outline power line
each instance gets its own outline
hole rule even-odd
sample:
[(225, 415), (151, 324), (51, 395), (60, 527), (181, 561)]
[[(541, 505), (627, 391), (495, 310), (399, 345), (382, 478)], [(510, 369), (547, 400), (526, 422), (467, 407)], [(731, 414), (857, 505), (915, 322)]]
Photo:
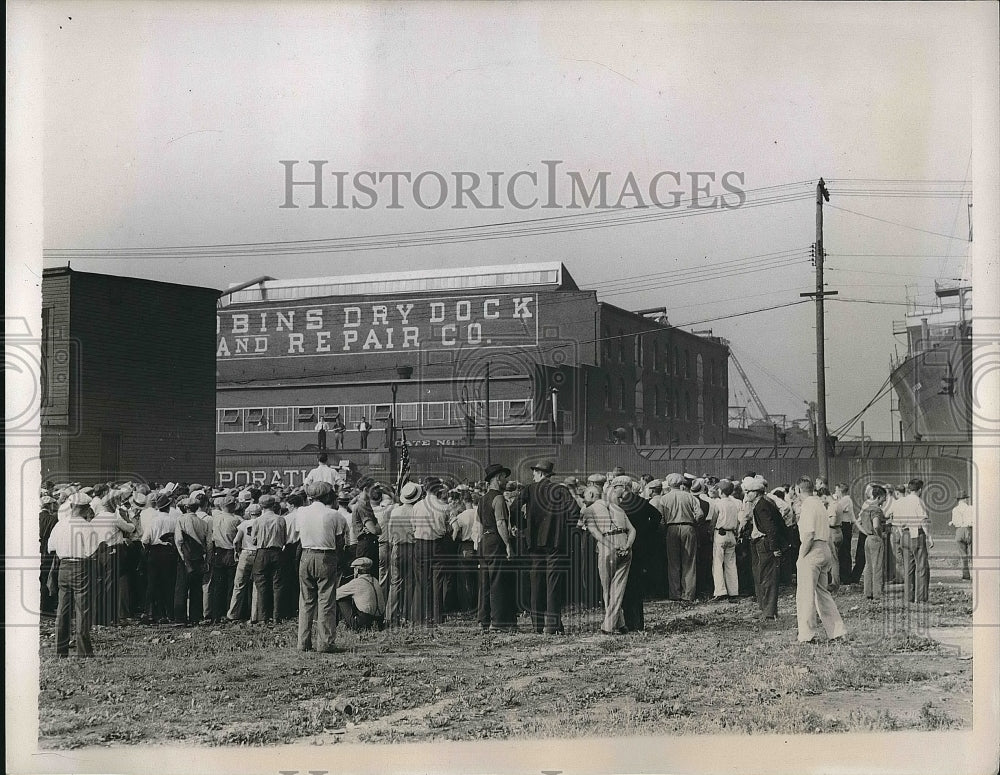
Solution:
[(966, 238), (923, 229), (906, 224), (886, 219), (881, 218), (834, 205), (830, 204), (827, 206), (840, 211), (849, 213), (876, 221), (893, 225), (924, 233), (967, 242)]
[[(504, 222), (461, 227), (339, 238), (269, 242), (141, 248), (47, 249), (44, 254), (51, 259), (107, 259), (154, 260), (190, 257), (241, 257), (327, 253), (469, 242), (604, 228), (688, 217), (728, 210), (722, 207), (679, 211), (635, 207)], [(798, 192), (788, 191), (768, 194), (757, 200), (751, 198), (741, 206), (727, 209), (748, 209), (795, 201), (810, 197), (808, 191)], [(793, 188), (801, 183), (745, 190), (745, 195), (782, 188)], [(693, 196), (689, 203), (697, 201)]]

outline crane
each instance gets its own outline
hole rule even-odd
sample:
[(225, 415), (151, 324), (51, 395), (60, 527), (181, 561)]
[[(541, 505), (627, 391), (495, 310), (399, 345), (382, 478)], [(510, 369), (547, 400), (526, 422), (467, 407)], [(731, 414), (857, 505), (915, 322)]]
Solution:
[(771, 415), (767, 410), (745, 371), (731, 348), (729, 348), (729, 355), (739, 374), (747, 388), (754, 404), (760, 413), (762, 421), (769, 422)]

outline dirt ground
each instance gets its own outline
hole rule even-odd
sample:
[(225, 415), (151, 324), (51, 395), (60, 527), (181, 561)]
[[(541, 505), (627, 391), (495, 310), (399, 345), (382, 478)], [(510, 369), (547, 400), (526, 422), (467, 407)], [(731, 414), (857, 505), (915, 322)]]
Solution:
[[(602, 636), (598, 611), (569, 613), (565, 636), (481, 634), (472, 618), (457, 618), (434, 630), (410, 629), (360, 634), (338, 632), (339, 654), (297, 653), (294, 624), (182, 628), (133, 626), (94, 629), (95, 660), (55, 659), (53, 625), (43, 622), (41, 631), (40, 744), (43, 748), (181, 743), (189, 745), (265, 745), (281, 743), (381, 742), (712, 733), (787, 733), (972, 728), (972, 659), (932, 638), (936, 627), (971, 627), (972, 597), (969, 584), (934, 585), (930, 603), (904, 612), (898, 586), (884, 602), (866, 601), (856, 589), (838, 592), (836, 599), (851, 635), (844, 641), (797, 644), (793, 589), (782, 589), (778, 622), (760, 622), (755, 602), (681, 604), (664, 601), (646, 602), (646, 630), (621, 636)], [(342, 712), (345, 697), (355, 706), (353, 715)]]

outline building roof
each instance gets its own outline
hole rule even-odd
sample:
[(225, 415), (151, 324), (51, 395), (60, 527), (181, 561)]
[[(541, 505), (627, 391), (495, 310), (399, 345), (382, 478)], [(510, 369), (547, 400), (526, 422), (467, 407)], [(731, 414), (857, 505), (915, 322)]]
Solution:
[(211, 287), (169, 282), (114, 274), (78, 271), (68, 266), (53, 267), (43, 268), (43, 279), (64, 276), (74, 276), (88, 278), (94, 278), (100, 281), (131, 284), (138, 286), (145, 285), (156, 287), (162, 287), (173, 291), (182, 292), (186, 290), (193, 291), (202, 291), (219, 296), (220, 290)]
[(456, 268), (438, 267), (432, 269), (347, 276), (308, 278), (285, 280), (266, 280), (232, 292), (223, 292), (222, 304), (251, 303), (265, 301), (282, 301), (322, 297), (424, 293), (429, 292), (487, 290), (506, 288), (543, 287), (553, 290), (578, 290), (577, 285), (564, 266), (558, 262)]

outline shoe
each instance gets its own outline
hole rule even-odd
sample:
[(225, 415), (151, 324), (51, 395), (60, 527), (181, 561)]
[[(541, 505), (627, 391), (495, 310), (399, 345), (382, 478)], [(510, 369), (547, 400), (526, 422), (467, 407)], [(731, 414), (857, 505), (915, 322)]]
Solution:
[(739, 603), (739, 597), (737, 596), (730, 596), (727, 598), (729, 603)]
[(722, 602), (728, 599), (727, 596), (721, 595), (711, 597), (709, 602), (716, 603)]
[(613, 631), (605, 630), (604, 628), (600, 628), (600, 633), (608, 636), (612, 636), (616, 633)]

